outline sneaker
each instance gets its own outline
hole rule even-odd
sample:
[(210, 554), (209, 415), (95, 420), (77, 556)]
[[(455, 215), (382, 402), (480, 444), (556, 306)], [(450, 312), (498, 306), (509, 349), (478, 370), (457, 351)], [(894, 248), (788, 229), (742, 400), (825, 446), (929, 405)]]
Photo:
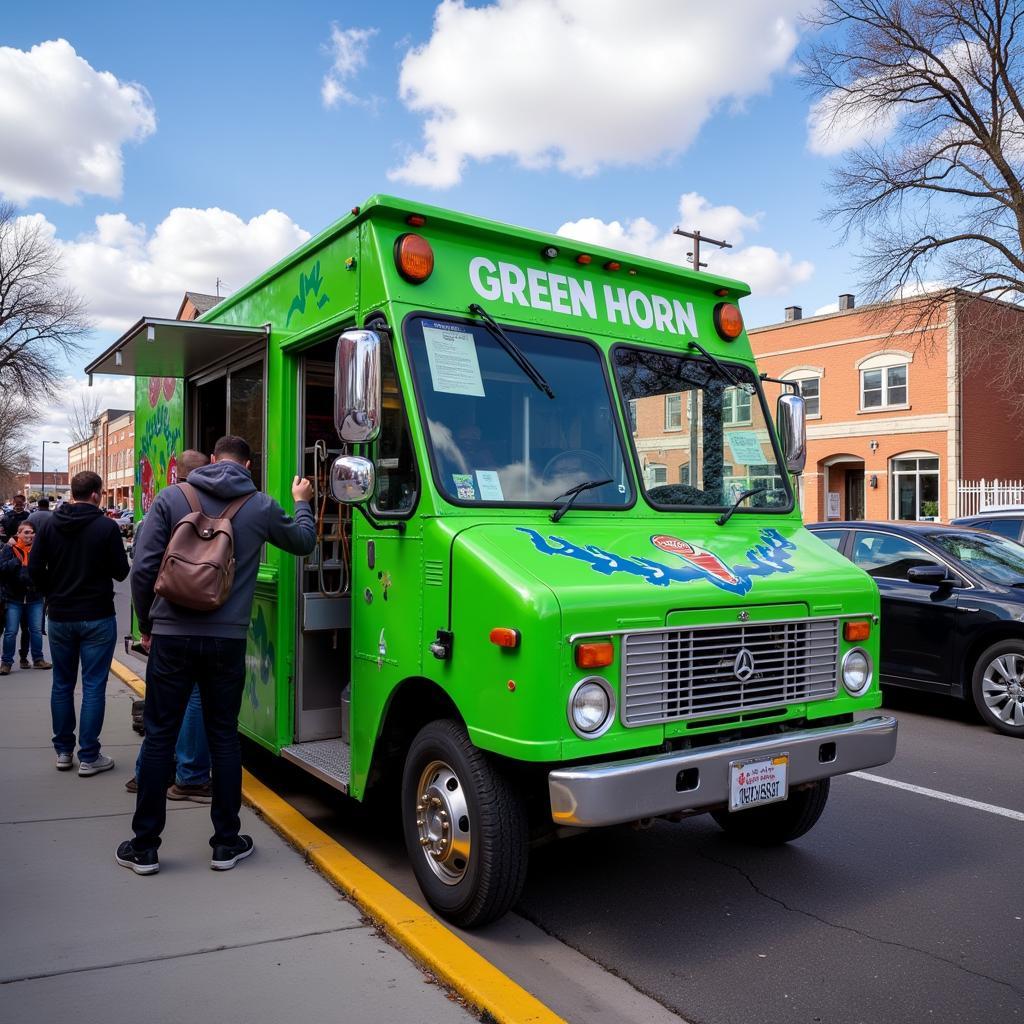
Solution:
[(73, 765), (73, 756), (71, 752), (67, 752), (63, 753), (57, 753), (56, 758), (56, 769), (59, 771), (68, 771), (72, 769)]
[(158, 873), (159, 869), (158, 854), (156, 849), (140, 851), (134, 848), (131, 840), (120, 843), (114, 857), (119, 865), (129, 868), (139, 875), (146, 875)]
[(207, 782), (202, 784), (183, 784), (175, 783), (169, 787), (166, 795), (169, 800), (190, 800), (203, 804), (210, 804), (212, 800), (211, 784)]
[(100, 753), (95, 760), (88, 762), (83, 762), (80, 760), (78, 773), (80, 777), (91, 776), (112, 769), (115, 765), (114, 759)]
[(0, 664), (0, 676), (10, 675), (12, 668), (12, 664)]
[[(52, 668), (52, 663), (42, 659), (34, 662), (33, 667), (34, 669), (47, 670)], [(22, 668), (29, 668), (27, 660), (22, 660)]]
[(29, 660), (27, 656), (21, 656), (20, 659), (20, 668), (25, 669), (30, 668), (30, 664)]
[(125, 784), (125, 790), (131, 793), (137, 793), (138, 789), (137, 777), (133, 776)]
[(214, 870), (224, 871), (232, 869), (239, 861), (251, 855), (254, 849), (254, 843), (251, 837), (247, 835), (240, 835), (236, 843), (229, 845), (218, 845), (214, 847), (210, 866)]

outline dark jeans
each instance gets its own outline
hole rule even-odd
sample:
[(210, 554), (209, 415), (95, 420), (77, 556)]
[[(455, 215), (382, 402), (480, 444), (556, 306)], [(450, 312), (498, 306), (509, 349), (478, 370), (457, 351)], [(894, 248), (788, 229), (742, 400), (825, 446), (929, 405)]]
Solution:
[(210, 845), (232, 845), (238, 839), (241, 798), (241, 760), (237, 724), (245, 677), (245, 639), (153, 635), (147, 668), (144, 721), (145, 741), (138, 776), (137, 808), (132, 823), (135, 849), (158, 849), (166, 819), (166, 784), (173, 764), (175, 746), (194, 684), (199, 687), (212, 768), (211, 790), (212, 794), (211, 814), (214, 830)]

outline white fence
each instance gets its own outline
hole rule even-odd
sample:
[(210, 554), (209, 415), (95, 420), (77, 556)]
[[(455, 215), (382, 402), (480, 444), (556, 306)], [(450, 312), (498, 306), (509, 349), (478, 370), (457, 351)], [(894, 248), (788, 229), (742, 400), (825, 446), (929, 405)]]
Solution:
[(992, 506), (1013, 505), (1024, 505), (1024, 481), (988, 480), (976, 481), (959, 480), (957, 488), (957, 504), (956, 517), (974, 515)]

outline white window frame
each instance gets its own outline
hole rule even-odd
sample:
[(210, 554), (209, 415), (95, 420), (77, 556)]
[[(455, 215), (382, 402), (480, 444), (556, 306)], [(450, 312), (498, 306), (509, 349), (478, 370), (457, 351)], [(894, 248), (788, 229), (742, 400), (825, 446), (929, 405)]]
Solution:
[[(664, 430), (667, 432), (682, 431), (683, 427), (683, 411), (682, 394), (678, 392), (670, 392), (665, 394), (664, 399)], [(678, 422), (670, 423), (670, 400), (674, 400), (676, 405), (675, 416)]]
[[(937, 510), (935, 520), (940, 520), (942, 511), (942, 468), (941, 457), (937, 453), (924, 451), (914, 451), (896, 454), (889, 459), (890, 495), (890, 514), (893, 522), (906, 522), (921, 521), (921, 477), (925, 475), (937, 477), (938, 486)], [(900, 519), (898, 513), (899, 489), (898, 490), (898, 477), (912, 477), (915, 481), (915, 518), (911, 520)], [(895, 470), (895, 463), (902, 460), (915, 460), (918, 464), (914, 470)], [(930, 469), (922, 470), (919, 464), (921, 459), (934, 459), (938, 461), (938, 467), (934, 470)]]
[[(913, 353), (900, 350), (888, 350), (875, 353), (857, 362), (856, 366), (859, 372), (859, 412), (870, 413), (886, 410), (910, 409), (910, 366), (913, 361)], [(868, 406), (865, 402), (865, 374), (875, 371), (880, 372), (880, 389), (871, 388), (872, 391), (880, 390), (881, 404)], [(893, 385), (889, 379), (890, 371), (902, 367), (905, 371), (905, 383)], [(890, 396), (893, 388), (904, 388), (904, 398), (899, 401), (892, 401)]]
[[(646, 485), (648, 488), (656, 486), (661, 486), (668, 483), (668, 468), (666, 464), (662, 463), (648, 463), (645, 468)], [(655, 471), (661, 471), (664, 475), (664, 479), (655, 481), (654, 477)]]
[[(741, 388), (733, 387), (723, 393), (722, 426), (739, 426), (752, 424), (753, 396)], [(742, 393), (747, 396), (747, 418), (743, 419), (738, 417), (737, 400)]]

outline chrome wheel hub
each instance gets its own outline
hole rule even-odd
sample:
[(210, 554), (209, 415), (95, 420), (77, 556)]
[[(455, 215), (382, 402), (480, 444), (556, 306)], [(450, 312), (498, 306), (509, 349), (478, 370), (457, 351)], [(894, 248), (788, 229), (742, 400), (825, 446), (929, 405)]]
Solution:
[(1003, 722), (1012, 726), (1024, 726), (1024, 655), (1010, 653), (994, 659), (987, 665), (982, 681), (982, 694), (986, 705), (993, 714)]
[(449, 765), (441, 761), (431, 761), (421, 774), (417, 789), (416, 824), (419, 843), (428, 864), (436, 876), (446, 884), (454, 885), (463, 879), (468, 867), (471, 850), (469, 810), (461, 782)]

